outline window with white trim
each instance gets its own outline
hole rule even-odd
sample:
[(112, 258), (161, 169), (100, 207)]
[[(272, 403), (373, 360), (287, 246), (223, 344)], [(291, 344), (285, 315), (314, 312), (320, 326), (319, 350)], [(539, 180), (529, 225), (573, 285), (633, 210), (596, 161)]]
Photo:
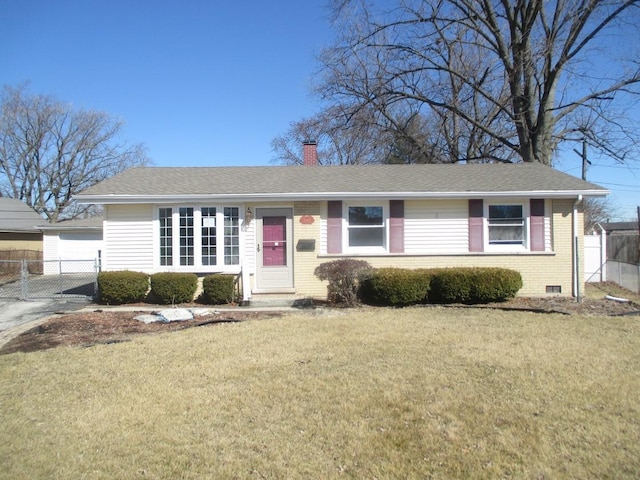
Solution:
[(525, 213), (523, 204), (489, 204), (488, 209), (487, 223), (488, 231), (488, 244), (491, 246), (526, 246)]
[(347, 205), (346, 225), (347, 233), (346, 240), (348, 249), (353, 251), (358, 250), (366, 251), (373, 250), (383, 250), (386, 246), (386, 219), (385, 208), (381, 205)]
[(216, 228), (217, 214), (217, 209), (214, 207), (201, 207), (201, 253), (202, 265), (207, 266), (212, 265), (216, 265), (217, 261), (217, 232)]
[(208, 269), (239, 265), (240, 261), (240, 207), (194, 206), (181, 206), (179, 207), (159, 207), (158, 212), (159, 265), (164, 266), (174, 266), (189, 269), (204, 267)]
[(239, 244), (239, 207), (224, 207), (224, 265), (239, 265), (239, 253), (240, 249)]
[(173, 249), (172, 247), (173, 243), (172, 208), (159, 208), (159, 229), (160, 251), (160, 266), (169, 266), (173, 265)]
[(194, 246), (195, 242), (194, 235), (194, 207), (179, 207), (179, 253), (179, 266), (193, 266), (195, 258), (194, 253)]

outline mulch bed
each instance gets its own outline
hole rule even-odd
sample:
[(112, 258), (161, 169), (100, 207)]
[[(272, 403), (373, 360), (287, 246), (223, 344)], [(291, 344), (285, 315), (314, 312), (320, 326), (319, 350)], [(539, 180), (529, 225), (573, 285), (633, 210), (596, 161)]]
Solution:
[(544, 313), (560, 313), (570, 315), (616, 316), (633, 315), (640, 315), (640, 305), (631, 301), (626, 302), (622, 302), (601, 298), (597, 299), (591, 298), (584, 298), (579, 304), (575, 299), (567, 297), (546, 297), (538, 298), (519, 297), (501, 304), (489, 304), (488, 307), (495, 308), (532, 311)]
[(146, 311), (131, 312), (127, 311), (113, 311), (97, 309), (96, 311), (65, 314), (53, 317), (36, 327), (25, 332), (13, 339), (0, 350), (0, 354), (7, 354), (17, 352), (29, 352), (54, 348), (60, 346), (81, 346), (88, 347), (99, 344), (105, 344), (125, 342), (138, 335), (168, 332), (224, 323), (270, 318), (283, 315), (277, 312), (247, 312), (238, 311), (219, 313), (197, 317), (193, 320), (187, 321), (145, 323), (134, 319), (139, 315), (151, 313)]
[[(29, 352), (70, 345), (89, 347), (94, 345), (124, 342), (136, 335), (175, 331), (190, 328), (204, 327), (221, 323), (266, 319), (281, 316), (281, 312), (261, 312), (236, 310), (217, 312), (188, 321), (162, 323), (158, 322), (146, 324), (134, 318), (148, 311), (129, 312), (97, 309), (95, 311), (64, 314), (54, 317), (13, 339), (0, 350), (0, 355), (16, 352)], [(587, 298), (578, 304), (574, 299), (565, 297), (552, 297), (536, 298), (518, 297), (505, 303), (476, 306), (463, 306), (467, 308), (493, 308), (573, 315), (613, 316), (640, 315), (640, 304), (632, 302), (619, 302), (602, 298), (597, 299)]]

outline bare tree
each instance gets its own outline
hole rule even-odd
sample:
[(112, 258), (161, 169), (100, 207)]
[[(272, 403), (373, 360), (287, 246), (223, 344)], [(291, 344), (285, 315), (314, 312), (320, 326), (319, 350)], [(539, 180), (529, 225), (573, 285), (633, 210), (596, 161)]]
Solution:
[(271, 143), (275, 156), (272, 162), (288, 165), (303, 164), (301, 145), (304, 140), (316, 140), (318, 144), (318, 160), (320, 164), (348, 165), (353, 164), (380, 163), (389, 149), (390, 141), (382, 138), (384, 134), (372, 124), (365, 108), (357, 112), (352, 112), (341, 106), (336, 106), (327, 109), (311, 117), (291, 123), (289, 130), (283, 135), (275, 137)]
[(91, 207), (76, 204), (72, 199), (74, 194), (130, 167), (149, 163), (142, 144), (128, 145), (119, 139), (123, 123), (112, 119), (106, 113), (74, 109), (70, 106), (52, 97), (39, 95), (31, 96), (26, 94), (23, 87), (5, 87), (2, 97), (0, 120), (0, 195), (22, 200), (52, 222), (91, 215)]
[(317, 89), (324, 100), (352, 112), (362, 109), (375, 112), (373, 116), (381, 129), (403, 131), (397, 120), (421, 116), (425, 123), (436, 127), (427, 140), (406, 135), (424, 148), (423, 157), (440, 152), (435, 161), (517, 161), (550, 163), (559, 142), (581, 140), (587, 131), (592, 145), (608, 155), (623, 161), (635, 147), (634, 125), (624, 120), (624, 105), (630, 106), (639, 92), (640, 74), (636, 45), (639, 0), (400, 0), (381, 2), (366, 0), (333, 0), (334, 22), (339, 34), (335, 46), (322, 53), (323, 77)]
[(592, 197), (584, 199), (584, 234), (591, 234), (596, 228), (597, 224), (601, 224), (616, 216), (616, 211), (612, 206), (608, 198), (600, 197)]

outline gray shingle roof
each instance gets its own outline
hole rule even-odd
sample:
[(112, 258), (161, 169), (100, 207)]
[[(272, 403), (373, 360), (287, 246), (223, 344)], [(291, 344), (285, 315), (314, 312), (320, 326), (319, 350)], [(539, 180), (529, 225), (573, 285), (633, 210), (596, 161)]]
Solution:
[(477, 193), (500, 194), (511, 192), (559, 192), (603, 195), (609, 192), (598, 186), (540, 164), (430, 164), (422, 165), (305, 166), (253, 167), (142, 167), (130, 169), (87, 189), (77, 196), (78, 200), (91, 201), (107, 196), (169, 198), (183, 196), (233, 196), (299, 198), (303, 195), (320, 197), (339, 194), (351, 195), (364, 194), (384, 195), (407, 194), (430, 196), (441, 194), (445, 196)]
[(16, 199), (0, 197), (0, 231), (5, 232), (26, 232), (37, 233), (35, 229), (37, 226), (46, 224), (48, 222), (30, 207), (21, 201)]

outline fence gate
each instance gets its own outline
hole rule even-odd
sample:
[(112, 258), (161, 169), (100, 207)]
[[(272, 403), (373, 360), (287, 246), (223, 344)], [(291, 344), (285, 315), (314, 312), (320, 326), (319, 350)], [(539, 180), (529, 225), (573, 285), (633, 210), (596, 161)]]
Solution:
[(11, 298), (25, 300), (43, 298), (62, 298), (66, 297), (93, 298), (97, 292), (97, 283), (98, 263), (95, 259), (84, 260), (0, 260), (0, 298)]

